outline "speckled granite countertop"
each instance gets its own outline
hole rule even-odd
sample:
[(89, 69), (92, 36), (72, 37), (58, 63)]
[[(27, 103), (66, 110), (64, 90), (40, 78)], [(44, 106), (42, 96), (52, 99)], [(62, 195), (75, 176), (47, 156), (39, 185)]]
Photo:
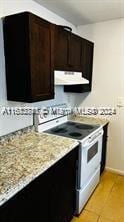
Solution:
[(109, 120), (104, 118), (94, 117), (89, 116), (91, 117), (88, 116), (77, 116), (79, 115), (75, 116), (73, 116), (73, 115), (69, 117), (69, 120), (78, 122), (86, 124), (94, 124), (92, 125), (96, 124), (104, 126), (105, 125), (110, 122), (109, 121)]
[(28, 132), (24, 134), (16, 136), (8, 141), (6, 142), (1, 141), (0, 144), (0, 206), (3, 204), (33, 180), (45, 171), (63, 157), (68, 153), (75, 147), (79, 144), (75, 140), (58, 136), (48, 134), (44, 133), (38, 133), (31, 131), (33, 132)]

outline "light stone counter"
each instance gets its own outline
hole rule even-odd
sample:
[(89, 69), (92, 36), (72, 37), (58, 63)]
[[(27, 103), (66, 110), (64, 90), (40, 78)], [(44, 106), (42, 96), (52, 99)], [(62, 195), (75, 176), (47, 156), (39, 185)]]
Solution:
[(96, 117), (86, 116), (77, 116), (79, 115), (75, 116), (73, 116), (73, 115), (69, 117), (69, 120), (82, 123), (87, 124), (99, 125), (103, 126), (109, 123), (109, 120), (105, 118)]
[(3, 204), (32, 181), (63, 157), (79, 144), (75, 140), (58, 136), (48, 134), (44, 133), (38, 133), (31, 131), (33, 132), (28, 132), (24, 134), (18, 135), (11, 139), (6, 142), (0, 142), (0, 206)]

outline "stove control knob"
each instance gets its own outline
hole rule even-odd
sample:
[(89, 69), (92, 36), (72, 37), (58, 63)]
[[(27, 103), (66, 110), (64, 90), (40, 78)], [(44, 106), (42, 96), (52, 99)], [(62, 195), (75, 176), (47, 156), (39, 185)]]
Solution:
[(91, 143), (92, 142), (92, 138), (90, 137), (89, 136), (88, 142)]

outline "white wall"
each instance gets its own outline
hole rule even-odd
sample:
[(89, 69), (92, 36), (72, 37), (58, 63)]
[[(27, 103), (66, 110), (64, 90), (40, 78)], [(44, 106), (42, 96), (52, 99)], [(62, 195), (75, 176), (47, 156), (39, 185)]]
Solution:
[[(74, 33), (75, 31), (76, 33), (76, 27), (54, 13), (41, 6), (35, 2), (31, 0), (0, 0), (0, 17), (3, 17), (12, 14), (24, 11), (29, 11), (53, 23), (62, 25), (66, 25), (72, 27)], [(28, 126), (33, 124), (33, 120), (32, 116), (25, 116), (27, 117), (21, 116), (4, 116), (0, 115), (0, 136), (4, 135), (17, 130)], [(3, 37), (2, 22), (0, 19), (0, 104), (2, 105), (7, 104), (11, 106), (19, 106), (24, 104), (22, 103), (10, 103), (12, 102), (7, 103), (6, 94), (6, 90), (5, 69), (4, 50)], [(63, 91), (63, 87), (56, 87), (55, 90), (55, 99), (53, 100), (49, 100), (44, 102), (32, 104), (32, 106), (38, 106), (38, 107), (42, 106), (46, 106), (61, 103), (67, 102), (67, 96)]]
[(117, 110), (117, 115), (112, 117), (109, 130), (109, 134), (107, 162), (107, 167), (122, 171), (124, 172), (124, 108), (117, 108), (118, 97), (124, 97), (124, 37), (124, 19), (119, 19), (121, 20), (116, 20), (105, 22), (88, 25), (83, 26), (79, 26), (78, 29), (79, 33), (84, 37), (95, 42), (94, 55), (93, 81), (93, 88), (91, 93), (82, 95), (83, 94), (79, 95), (78, 100), (76, 95), (70, 95), (70, 104), (77, 104), (83, 106), (97, 106), (95, 107), (104, 106), (115, 107)]
[(77, 30), (75, 26), (61, 17), (54, 13), (48, 10), (37, 3), (31, 0), (0, 0), (0, 17), (2, 17), (7, 16), (7, 15), (16, 13), (24, 11), (29, 11), (51, 22), (56, 24), (65, 25), (71, 26), (73, 30), (73, 32), (77, 32)]

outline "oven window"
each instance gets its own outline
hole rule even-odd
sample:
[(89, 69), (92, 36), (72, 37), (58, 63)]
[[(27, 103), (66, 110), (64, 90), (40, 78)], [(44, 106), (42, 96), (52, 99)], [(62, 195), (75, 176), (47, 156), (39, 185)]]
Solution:
[(90, 148), (89, 148), (87, 156), (87, 164), (98, 152), (98, 142), (96, 143)]

